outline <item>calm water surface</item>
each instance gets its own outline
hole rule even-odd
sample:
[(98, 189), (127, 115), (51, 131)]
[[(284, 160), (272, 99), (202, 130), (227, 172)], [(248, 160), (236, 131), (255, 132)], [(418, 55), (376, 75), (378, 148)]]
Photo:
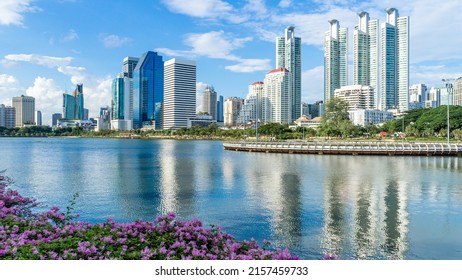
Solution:
[(340, 254), (341, 258), (380, 259), (462, 259), (462, 159), (434, 157), (398, 157), (262, 154), (224, 151), (220, 141), (131, 140), (113, 139), (13, 138), (0, 138), (0, 170), (7, 169), (7, 175), (13, 178), (19, 191), (25, 195), (34, 197), (49, 207), (58, 206), (64, 210), (75, 192), (79, 197), (74, 211), (81, 214), (81, 219), (96, 223), (112, 217), (119, 222), (128, 222), (138, 219), (153, 220), (156, 215), (173, 211), (182, 219), (199, 218), (206, 224), (218, 224), (238, 239), (270, 240), (275, 246), (288, 248), (303, 259), (320, 259), (325, 252)]

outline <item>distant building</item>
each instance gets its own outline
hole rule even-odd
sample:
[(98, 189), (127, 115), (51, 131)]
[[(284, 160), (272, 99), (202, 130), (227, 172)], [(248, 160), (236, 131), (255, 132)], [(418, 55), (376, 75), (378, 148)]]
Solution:
[(112, 85), (112, 91), (111, 114), (111, 129), (118, 130), (131, 130), (133, 127), (133, 79), (128, 78), (128, 73), (125, 77), (125, 73), (114, 79)]
[(42, 126), (42, 115), (41, 111), (35, 111), (35, 117), (34, 115), (35, 120), (35, 124), (38, 126)]
[(188, 127), (188, 119), (196, 117), (196, 61), (172, 59), (165, 62), (164, 67), (165, 76), (164, 77), (164, 92), (165, 96), (164, 101), (164, 118), (163, 129), (169, 129), (184, 128)]
[(20, 97), (13, 97), (12, 104), (15, 109), (16, 113), (15, 118), (15, 126), (20, 127), (20, 126), (29, 125), (34, 125), (35, 123), (35, 97), (21, 95)]
[(233, 127), (237, 125), (237, 120), (243, 104), (244, 102), (242, 98), (236, 97), (230, 97), (225, 100), (224, 107), (224, 125), (228, 127)]
[(135, 69), (138, 62), (139, 62), (139, 58), (131, 57), (125, 57), (123, 60), (123, 64), (122, 71), (123, 77), (126, 77), (132, 79), (133, 77), (133, 73)]
[(324, 57), (324, 100), (325, 102), (334, 97), (335, 90), (347, 85), (348, 81), (348, 28), (340, 28), (339, 21), (335, 19), (329, 21), (329, 31), (325, 32), (324, 48), (325, 52)]
[(90, 119), (89, 116), (89, 109), (85, 108), (84, 108), (83, 112), (84, 110), (83, 120), (89, 120)]
[(322, 115), (323, 110), (322, 105), (323, 105), (323, 101), (318, 101), (312, 104), (307, 104), (307, 111), (306, 116), (308, 116), (312, 119), (316, 118), (317, 117), (321, 117)]
[(63, 118), (70, 120), (81, 120), (85, 119), (84, 105), (83, 84), (78, 84), (72, 95), (68, 94), (63, 94)]
[(61, 119), (62, 119), (62, 114), (60, 113), (56, 113), (52, 114), (52, 127), (56, 127), (58, 123), (58, 120)]
[(393, 113), (388, 111), (372, 110), (359, 109), (357, 110), (349, 111), (349, 116), (354, 125), (358, 125), (362, 126), (378, 124), (393, 120), (394, 118)]
[(283, 124), (286, 123), (292, 123), (292, 112), (290, 88), (290, 78), (289, 71), (284, 68), (278, 68), (267, 73), (264, 80), (264, 95), (262, 99), (262, 122), (267, 123), (274, 122)]
[(140, 128), (146, 125), (150, 125), (154, 124), (155, 129), (162, 129), (162, 124), (163, 122), (162, 115), (164, 104), (164, 64), (162, 56), (159, 56), (156, 52), (148, 51), (142, 55), (133, 71), (133, 128)]
[(262, 116), (262, 100), (264, 93), (264, 82), (258, 81), (249, 85), (249, 92), (243, 102), (241, 110), (238, 117), (237, 124), (245, 124), (249, 122), (254, 122), (258, 121), (262, 119), (261, 114)]
[(15, 127), (16, 117), (16, 109), (13, 107), (3, 105), (5, 104), (0, 104), (0, 127), (13, 128)]
[(223, 123), (224, 121), (224, 97), (221, 95), (220, 95), (217, 101), (217, 122), (219, 123)]
[(211, 116), (212, 116), (212, 120), (217, 120), (217, 93), (214, 89), (213, 86), (207, 86), (204, 92), (203, 100), (202, 105), (202, 111), (206, 113)]
[(212, 116), (208, 115), (198, 115), (198, 116), (190, 118), (188, 118), (187, 125), (188, 128), (190, 128), (194, 126), (206, 127), (214, 123), (216, 123), (216, 119), (215, 121)]
[(364, 109), (368, 109), (372, 110), (375, 109), (374, 96), (374, 91), (371, 86), (355, 85), (351, 85), (349, 86), (345, 86), (335, 90), (335, 96), (344, 100), (348, 102), (349, 110)]
[(425, 104), (425, 102), (427, 99), (427, 86), (424, 84), (415, 84), (410, 86), (409, 91), (409, 110), (416, 109), (424, 108)]
[(454, 93), (453, 91), (454, 97), (454, 105), (462, 106), (462, 77), (459, 77), (454, 83)]

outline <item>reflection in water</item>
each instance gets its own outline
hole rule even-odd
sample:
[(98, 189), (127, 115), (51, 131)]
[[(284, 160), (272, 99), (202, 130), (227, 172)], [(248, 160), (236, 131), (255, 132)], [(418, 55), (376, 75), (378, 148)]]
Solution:
[[(387, 162), (378, 164), (377, 161), (371, 161), (367, 158), (347, 157), (330, 157), (329, 162), (329, 172), (325, 184), (325, 219), (322, 245), (326, 253), (345, 254), (345, 248), (351, 248), (352, 252), (348, 253), (359, 259), (381, 258), (394, 259), (402, 259), (406, 251), (408, 224), (407, 201), (407, 186), (404, 182), (398, 181), (394, 178), (408, 179), (406, 175), (401, 173), (405, 171), (404, 166), (395, 166), (396, 162), (391, 159)], [(381, 167), (380, 172), (376, 172), (376, 167)]]

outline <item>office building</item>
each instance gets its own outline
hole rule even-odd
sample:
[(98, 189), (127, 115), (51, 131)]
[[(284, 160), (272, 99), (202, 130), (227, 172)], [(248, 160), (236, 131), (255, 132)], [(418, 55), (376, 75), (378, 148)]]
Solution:
[(352, 121), (354, 125), (364, 126), (378, 124), (393, 120), (394, 118), (393, 113), (389, 111), (372, 110), (360, 109), (356, 109), (358, 110), (348, 111), (350, 120)]
[(221, 95), (220, 95), (217, 102), (217, 123), (221, 123), (221, 125), (224, 121), (224, 97)]
[(111, 117), (111, 129), (118, 130), (131, 130), (133, 127), (133, 79), (128, 77), (124, 72), (113, 80), (112, 87)]
[(340, 23), (334, 19), (329, 21), (330, 26), (329, 30), (325, 34), (324, 48), (325, 52), (324, 57), (324, 102), (334, 97), (335, 91), (337, 89), (348, 84), (348, 29), (344, 28), (340, 28)]
[[(148, 51), (141, 56), (133, 71), (133, 128), (141, 128), (144, 126), (152, 126), (156, 129), (161, 129), (163, 120), (162, 116), (164, 101), (164, 65), (162, 57), (157, 54), (156, 52)], [(127, 76), (129, 79), (130, 67), (127, 63), (128, 72)]]
[(85, 119), (84, 99), (83, 90), (83, 84), (78, 84), (72, 94), (68, 94), (64, 93), (63, 96), (63, 118), (69, 120), (81, 120)]
[(15, 127), (16, 117), (16, 110), (14, 107), (8, 106), (3, 105), (5, 104), (0, 104), (0, 127), (13, 128)]
[(207, 86), (204, 92), (203, 100), (202, 105), (203, 110), (202, 111), (206, 113), (211, 116), (212, 116), (212, 120), (217, 121), (217, 93), (214, 89), (213, 86)]
[(301, 110), (301, 38), (295, 36), (294, 27), (290, 26), (285, 29), (285, 36), (276, 38), (276, 69), (284, 68), (288, 70), (289, 79), (290, 109), (290, 117), (288, 121), (291, 122), (299, 118), (301, 115), (300, 108)]
[(35, 125), (35, 98), (31, 96), (26, 96), (22, 95), (19, 97), (13, 97), (12, 104), (15, 109), (15, 126), (19, 127), (26, 125)]
[(34, 117), (35, 121), (35, 124), (38, 126), (42, 126), (42, 115), (41, 111), (35, 111)]
[(165, 94), (164, 103), (164, 118), (163, 129), (167, 129), (186, 128), (188, 125), (188, 119), (196, 117), (196, 61), (172, 59), (165, 62), (164, 68), (165, 66), (164, 90)]
[(139, 58), (131, 57), (125, 57), (123, 60), (123, 65), (122, 69), (123, 77), (126, 77), (132, 79), (133, 77), (133, 73), (135, 69), (138, 62), (139, 62)]
[(56, 127), (58, 123), (58, 120), (61, 119), (62, 119), (62, 114), (60, 113), (53, 113), (52, 116), (52, 127)]
[(354, 76), (353, 81), (353, 85), (364, 85), (372, 87), (374, 91), (374, 99), (375, 107), (378, 108), (379, 104), (379, 87), (378, 83), (379, 79), (379, 24), (378, 20), (370, 20), (368, 12), (361, 11), (363, 12), (358, 13), (359, 19), (359, 24), (354, 29), (353, 36), (354, 40), (353, 47), (353, 72)]
[[(291, 85), (290, 84), (290, 72), (284, 68), (278, 68), (267, 73), (264, 80), (264, 94), (262, 100), (262, 120), (264, 123), (275, 122), (283, 124), (286, 123), (292, 123), (292, 106), (291, 97), (294, 96), (290, 94)], [(300, 109), (300, 103), (299, 105), (299, 111)]]
[(225, 100), (224, 105), (224, 125), (227, 127), (232, 127), (237, 126), (238, 117), (243, 105), (244, 101), (242, 98), (236, 97), (230, 97)]
[(398, 10), (391, 8), (386, 10), (386, 22), (381, 24), (381, 75), (380, 79), (381, 107), (383, 110), (392, 109), (397, 109), (400, 111), (408, 111), (409, 85), (409, 17), (399, 17)]

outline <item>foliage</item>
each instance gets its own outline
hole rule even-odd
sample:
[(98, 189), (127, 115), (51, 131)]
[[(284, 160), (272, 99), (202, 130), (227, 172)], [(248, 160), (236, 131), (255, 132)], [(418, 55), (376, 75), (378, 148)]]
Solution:
[(353, 136), (358, 134), (358, 130), (349, 119), (348, 107), (348, 103), (344, 100), (339, 98), (333, 98), (325, 103), (325, 111), (321, 123), (319, 127), (318, 132), (320, 136), (337, 137), (341, 137), (343, 138)]
[(0, 174), (0, 259), (25, 259), (29, 260), (50, 259), (88, 259), (92, 260), (101, 259), (149, 259), (154, 260), (177, 259), (213, 260), (218, 259), (299, 259), (286, 249), (269, 250), (259, 246), (255, 240), (247, 241), (237, 241), (233, 236), (222, 231), (220, 227), (204, 228), (200, 220), (182, 221), (176, 220), (175, 214), (171, 213), (156, 218), (155, 222), (147, 222), (140, 220), (130, 223), (120, 224), (109, 218), (106, 223), (94, 224), (72, 221), (69, 217), (73, 204), (67, 210), (66, 215), (55, 207), (46, 212), (31, 215), (30, 210), (36, 204), (33, 199), (23, 197), (18, 193), (7, 187), (12, 181)]

